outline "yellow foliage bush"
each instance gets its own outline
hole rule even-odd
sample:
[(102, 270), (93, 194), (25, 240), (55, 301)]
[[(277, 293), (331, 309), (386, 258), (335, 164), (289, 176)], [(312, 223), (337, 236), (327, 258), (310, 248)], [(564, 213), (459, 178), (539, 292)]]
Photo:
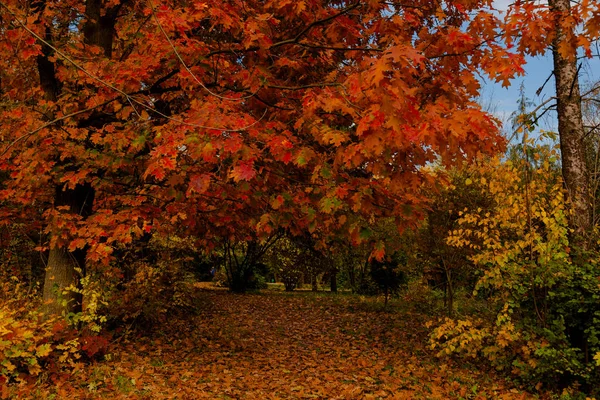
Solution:
[(107, 317), (102, 313), (102, 308), (109, 304), (104, 300), (105, 294), (98, 281), (93, 279), (89, 274), (80, 279), (79, 286), (71, 286), (64, 289), (64, 292), (68, 291), (77, 293), (83, 296), (83, 311), (76, 313), (72, 313), (66, 316), (68, 323), (82, 331), (88, 330), (97, 334), (101, 331), (103, 326), (107, 321)]
[[(488, 360), (490, 364), (500, 370), (509, 369), (516, 374), (525, 376), (531, 373), (530, 369), (536, 367), (538, 363), (536, 352), (539, 347), (544, 345), (544, 340), (534, 335), (525, 335), (511, 320), (507, 307), (505, 307), (494, 323), (481, 318), (467, 318), (460, 320), (447, 318), (440, 321), (432, 331), (429, 338), (429, 345), (432, 350), (437, 350), (437, 357), (456, 356), (475, 358), (482, 357)], [(430, 322), (428, 327), (432, 327), (434, 323)]]
[(596, 306), (600, 293), (598, 282), (599, 264), (597, 254), (586, 255), (586, 261), (573, 262), (568, 234), (568, 206), (556, 162), (559, 153), (548, 146), (537, 146), (526, 139), (520, 150), (522, 159), (490, 159), (472, 167), (469, 180), (495, 199), (495, 204), (488, 211), (477, 208), (460, 210), (457, 229), (448, 232), (447, 243), (458, 248), (473, 249), (470, 259), (479, 276), (475, 289), (474, 298), (485, 299), (487, 312), (475, 318), (441, 321), (430, 334), (430, 347), (438, 351), (438, 356), (459, 355), (469, 357), (483, 356), (496, 368), (509, 370), (531, 381), (554, 383), (560, 379), (592, 382), (600, 376), (594, 362), (590, 362), (600, 345), (600, 309)]
[(21, 380), (28, 376), (36, 376), (44, 370), (53, 370), (72, 369), (76, 367), (81, 356), (81, 343), (74, 330), (68, 328), (66, 323), (57, 319), (43, 319), (41, 312), (37, 311), (38, 304), (33, 300), (34, 296), (21, 289), (21, 285), (17, 282), (10, 289), (8, 284), (3, 284), (2, 291), (4, 295), (12, 291), (13, 297), (8, 300), (3, 295), (3, 300), (0, 306), (0, 378), (6, 381)]
[(492, 335), (491, 330), (487, 327), (483, 327), (483, 321), (476, 319), (471, 319), (457, 320), (446, 318), (441, 324), (434, 329), (430, 336), (430, 348), (438, 351), (436, 356), (440, 357), (458, 354), (469, 357), (476, 358), (484, 348)]

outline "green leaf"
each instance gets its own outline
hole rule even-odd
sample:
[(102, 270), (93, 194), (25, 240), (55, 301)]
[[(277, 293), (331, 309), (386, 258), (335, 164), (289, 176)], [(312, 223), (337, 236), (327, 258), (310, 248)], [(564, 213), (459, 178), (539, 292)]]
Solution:
[(36, 352), (36, 356), (39, 357), (45, 357), (49, 355), (52, 349), (51, 350), (51, 345), (48, 343), (44, 344), (43, 344), (37, 347)]
[(299, 166), (304, 166), (308, 163), (307, 162), (303, 154), (301, 153), (296, 159), (296, 164)]
[(328, 179), (332, 177), (332, 173), (330, 168), (328, 164), (324, 164), (321, 169), (320, 172), (321, 177)]
[(372, 236), (373, 232), (370, 228), (366, 227), (367, 228), (361, 228), (359, 235), (360, 239), (363, 240), (369, 239)]
[(336, 206), (335, 200), (336, 199), (327, 197), (323, 199), (322, 199), (320, 203), (320, 207), (323, 212), (328, 213), (326, 214), (332, 213)]
[(147, 138), (145, 135), (141, 135), (137, 137), (132, 141), (132, 145), (137, 147), (141, 147), (145, 145), (147, 140)]

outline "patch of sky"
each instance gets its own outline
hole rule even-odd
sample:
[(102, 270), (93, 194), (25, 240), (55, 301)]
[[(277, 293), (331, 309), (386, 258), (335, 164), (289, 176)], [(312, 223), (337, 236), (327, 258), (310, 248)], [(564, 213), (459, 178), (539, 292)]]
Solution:
[[(555, 83), (552, 75), (553, 63), (551, 52), (547, 51), (543, 56), (526, 57), (525, 75), (516, 77), (508, 88), (503, 88), (501, 83), (497, 83), (486, 78), (481, 78), (482, 89), (481, 94), (481, 104), (502, 121), (507, 135), (511, 137), (511, 118), (519, 108), (519, 102), (522, 97), (521, 90), (528, 103), (527, 111), (531, 112), (546, 101), (548, 106), (554, 103), (551, 98), (555, 96)], [(579, 59), (580, 67), (580, 84), (583, 93), (594, 84), (600, 81), (600, 50), (597, 46), (593, 51), (594, 57), (591, 59), (585, 58), (582, 53)], [(538, 121), (538, 131), (557, 131), (557, 113), (551, 108)], [(515, 0), (496, 0), (493, 5), (500, 13), (504, 13)], [(538, 116), (545, 110), (545, 106), (538, 111)]]

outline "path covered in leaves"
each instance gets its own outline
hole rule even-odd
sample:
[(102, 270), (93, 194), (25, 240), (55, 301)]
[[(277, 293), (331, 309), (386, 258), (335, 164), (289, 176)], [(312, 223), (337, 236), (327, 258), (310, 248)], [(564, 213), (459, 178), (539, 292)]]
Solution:
[(111, 349), (114, 358), (87, 367), (70, 379), (61, 382), (58, 387), (50, 382), (37, 394), (45, 398), (51, 393), (57, 393), (56, 398), (225, 399), (517, 399), (532, 397), (513, 388), (505, 382), (473, 367), (461, 367), (436, 360), (425, 346), (424, 317), (413, 313), (383, 312), (353, 296), (272, 293), (262, 294), (234, 295), (221, 291), (200, 292), (200, 310), (198, 314), (170, 321), (160, 328), (152, 338), (131, 338)]

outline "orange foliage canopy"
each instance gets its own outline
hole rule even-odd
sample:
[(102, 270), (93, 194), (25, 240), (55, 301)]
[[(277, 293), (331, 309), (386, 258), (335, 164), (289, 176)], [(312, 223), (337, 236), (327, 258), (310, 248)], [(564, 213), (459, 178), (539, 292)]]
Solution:
[[(87, 2), (42, 0), (29, 2), (3, 0), (0, 4), (0, 153), (2, 221), (37, 216), (51, 237), (51, 245), (74, 249), (87, 247), (90, 260), (108, 260), (114, 243), (126, 243), (154, 229), (185, 229), (201, 238), (204, 246), (212, 246), (214, 238), (232, 235), (266, 235), (279, 228), (349, 234), (359, 241), (360, 223), (356, 217), (396, 216), (400, 224), (415, 220), (424, 201), (419, 187), (432, 183), (424, 167), (437, 160), (450, 164), (502, 148), (503, 142), (497, 131), (497, 122), (473, 101), (480, 91), (476, 73), (482, 69), (498, 80), (506, 81), (521, 70), (523, 58), (497, 41), (501, 22), (490, 8), (492, 1), (470, 0), (434, 1), (295, 1), (267, 0), (183, 1), (91, 0)], [(67, 205), (53, 207), (59, 193), (90, 185), (94, 191), (93, 211), (85, 219)], [(99, 38), (85, 34), (93, 26)]]

